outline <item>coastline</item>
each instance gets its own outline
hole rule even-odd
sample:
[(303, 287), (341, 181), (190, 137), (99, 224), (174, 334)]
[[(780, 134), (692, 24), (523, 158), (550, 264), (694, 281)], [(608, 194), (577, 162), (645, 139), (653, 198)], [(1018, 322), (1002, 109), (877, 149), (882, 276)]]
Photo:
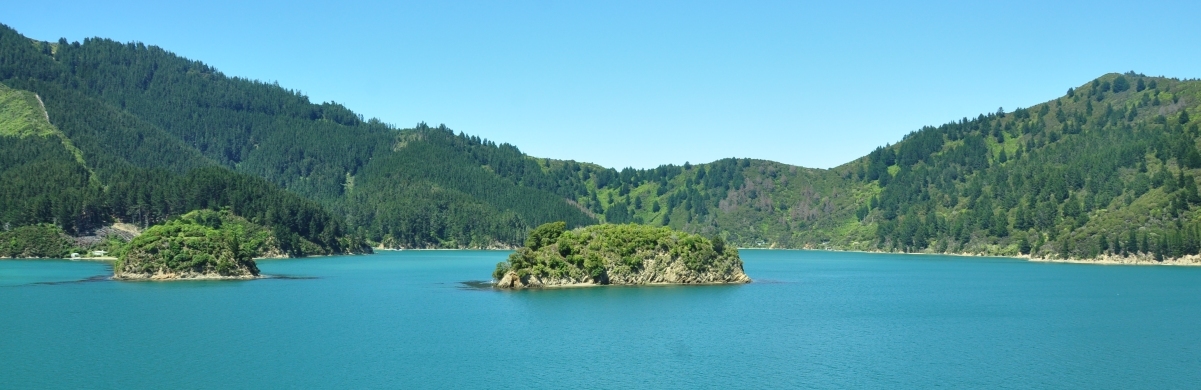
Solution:
[(106, 262), (114, 262), (118, 260), (116, 257), (106, 256), (102, 256), (98, 257), (91, 257), (71, 258), (67, 258), (64, 260), (77, 261), (83, 261)]
[(264, 278), (262, 276), (256, 275), (232, 276), (227, 276), (207, 274), (197, 274), (189, 276), (180, 276), (179, 274), (165, 273), (155, 273), (157, 274), (132, 276), (128, 275), (114, 276), (110, 277), (111, 280), (122, 281), (138, 281), (161, 282), (190, 281), (205, 281), (228, 280), (251, 280)]
[[(1115, 256), (1109, 255), (1091, 259), (1064, 259), (1033, 257), (1029, 255), (996, 255), (973, 253), (937, 253), (915, 252), (893, 252), (877, 250), (855, 250), (800, 248), (767, 248), (745, 247), (737, 250), (764, 250), (768, 251), (795, 250), (839, 252), (878, 254), (950, 256), (961, 257), (988, 257), (1018, 259), (1030, 262), (1108, 265), (1157, 266), (1181, 266), (1186, 267), (1201, 266), (1201, 255), (1192, 255), (1179, 258), (1166, 258), (1162, 261), (1157, 261), (1150, 255)], [(0, 261), (5, 260), (59, 260), (97, 262), (115, 262), (118, 258), (109, 256), (102, 257), (83, 257), (74, 259), (53, 257), (39, 258), (22, 258), (0, 257)], [(477, 249), (450, 249), (444, 248), (414, 249), (372, 248), (377, 251), (395, 252), (406, 251), (512, 251), (512, 249), (489, 248)], [(341, 256), (348, 256), (348, 254), (334, 254), (330, 255), (314, 255), (299, 257), (278, 256), (256, 257), (253, 261), (315, 258)], [(578, 285), (547, 286), (543, 288), (559, 288), (608, 286), (585, 283)], [(730, 284), (728, 283), (703, 283), (707, 284)], [(673, 283), (665, 283), (665, 285), (676, 285)], [(352, 254), (356, 255), (371, 255), (369, 254)]]
[(999, 255), (972, 253), (943, 253), (921, 252), (894, 252), (878, 250), (852, 250), (830, 249), (800, 248), (737, 248), (741, 250), (801, 250), (839, 252), (906, 255), (920, 255), (970, 257), (987, 257), (1017, 259), (1029, 262), (1110, 265), (1159, 266), (1201, 266), (1201, 255), (1191, 255), (1178, 258), (1166, 258), (1161, 261), (1155, 260), (1153, 256), (1146, 254), (1124, 256), (1106, 255), (1095, 258), (1087, 259), (1072, 258), (1068, 259), (1033, 257), (1029, 255)]
[(386, 248), (374, 247), (371, 249), (378, 251), (512, 251), (517, 248), (492, 247), (484, 248)]
[(1162, 261), (1158, 261), (1148, 255), (1140, 256), (1105, 256), (1093, 259), (1057, 259), (1035, 258), (1026, 257), (1026, 261), (1037, 262), (1106, 265), (1154, 266), (1169, 266), (1192, 267), (1201, 266), (1201, 255), (1192, 255), (1179, 258), (1166, 258)]
[(490, 288), (498, 290), (509, 291), (560, 289), (585, 288), (606, 287), (661, 287), (684, 286), (705, 286), (728, 285), (741, 285), (753, 283), (754, 282), (715, 282), (693, 283), (673, 283), (661, 282), (637, 284), (608, 284), (586, 283), (581, 282), (566, 284), (544, 285), (535, 287), (509, 288), (497, 287), (498, 280), (488, 281)]
[(78, 258), (60, 257), (0, 257), (0, 261), (5, 260), (55, 260), (78, 261), (101, 262), (113, 262), (118, 259), (114, 257), (102, 256), (104, 257), (82, 257)]

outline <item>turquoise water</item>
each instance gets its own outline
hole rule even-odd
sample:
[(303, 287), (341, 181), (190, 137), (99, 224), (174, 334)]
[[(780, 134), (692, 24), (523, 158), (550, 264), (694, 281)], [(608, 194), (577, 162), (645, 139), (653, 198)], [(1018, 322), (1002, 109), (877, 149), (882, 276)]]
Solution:
[(0, 260), (0, 387), (9, 388), (768, 388), (1200, 388), (1201, 381), (1201, 268), (1110, 266), (1031, 263), (1009, 259), (790, 251), (743, 251), (747, 272), (757, 283), (736, 286), (624, 287), (508, 292), (468, 289), (460, 282), (485, 278), (507, 252), (473, 251), (406, 251), (364, 256), (260, 261), (263, 273), (301, 278), (224, 282), (121, 282), (87, 279), (112, 272), (104, 263), (34, 260)]

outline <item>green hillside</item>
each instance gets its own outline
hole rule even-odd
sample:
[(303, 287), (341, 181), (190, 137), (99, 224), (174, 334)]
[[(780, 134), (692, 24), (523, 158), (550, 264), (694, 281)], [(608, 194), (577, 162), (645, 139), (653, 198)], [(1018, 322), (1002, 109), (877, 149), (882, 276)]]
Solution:
[[(1196, 169), (1201, 169), (1196, 118), (1201, 82), (1131, 74), (1108, 74), (1047, 103), (1008, 112), (998, 111), (918, 130), (865, 156), (828, 171), (751, 159), (725, 159), (704, 164), (665, 165), (652, 169), (614, 169), (581, 162), (543, 159), (525, 155), (517, 147), (422, 123), (407, 130), (364, 117), (335, 102), (313, 103), (303, 94), (277, 85), (227, 76), (207, 65), (152, 46), (101, 39), (51, 43), (31, 40), (0, 26), (0, 83), (5, 84), (1, 121), (5, 126), (0, 174), (12, 179), (1, 184), (0, 223), (21, 226), (50, 223), (73, 235), (117, 219), (148, 227), (195, 209), (231, 208), (234, 213), (338, 251), (344, 241), (400, 248), (519, 247), (530, 228), (561, 220), (571, 228), (603, 222), (657, 225), (724, 240), (737, 246), (996, 254), (1086, 258), (1108, 254), (1177, 257), (1198, 252)], [(52, 180), (27, 181), (33, 171), (55, 172)]]
[[(465, 247), (506, 246), (518, 243), (530, 227), (560, 219), (576, 227), (597, 221), (562, 197), (525, 182), (498, 176), (496, 172), (518, 171), (533, 163), (514, 147), (453, 134), (443, 126), (433, 128), (423, 125), (404, 130), (364, 118), (335, 103), (312, 104), (301, 94), (275, 85), (226, 76), (200, 62), (184, 59), (158, 48), (99, 39), (54, 44), (29, 40), (6, 28), (0, 34), (0, 83), (40, 94), (45, 99), (52, 121), (87, 152), (85, 145), (100, 148), (95, 154), (118, 157), (118, 161), (96, 161), (109, 167), (121, 177), (130, 177), (122, 170), (154, 168), (182, 175), (204, 166), (216, 166), (263, 179), (320, 204), (325, 211), (336, 213), (338, 221), (351, 221), (355, 235), (392, 247)], [(151, 220), (163, 221), (168, 215), (155, 215)], [(172, 216), (188, 210), (171, 211)]]
[(1089, 258), (1104, 254), (1146, 253), (1160, 257), (1177, 257), (1198, 252), (1197, 204), (1201, 203), (1194, 177), (1201, 166), (1201, 155), (1198, 151), (1198, 107), (1201, 83), (1129, 73), (1108, 75), (1071, 90), (1062, 98), (1009, 113), (994, 113), (911, 133), (903, 141), (836, 169), (852, 173), (858, 185), (879, 192), (857, 212), (864, 226), (875, 227), (874, 247), (891, 250), (1009, 254), (1030, 253), (1040, 257)]
[[(317, 203), (281, 189), (260, 178), (225, 169), (170, 134), (128, 112), (88, 94), (79, 88), (87, 82), (63, 71), (71, 65), (54, 62), (49, 44), (34, 42), (3, 27), (0, 31), (0, 117), (4, 126), (0, 133), (0, 225), (6, 232), (25, 225), (52, 224), (69, 235), (83, 235), (112, 222), (123, 221), (149, 226), (196, 209), (227, 208), (236, 214), (270, 226), (284, 243), (306, 241), (318, 244), (317, 253), (340, 253), (365, 250), (364, 240), (352, 236), (341, 217), (335, 217)], [(8, 242), (9, 253), (21, 253), (36, 242)], [(293, 255), (312, 254), (300, 246), (283, 248)]]
[[(73, 232), (83, 222), (78, 220), (93, 211), (89, 204), (102, 190), (85, 164), (81, 153), (66, 136), (48, 121), (38, 96), (30, 92), (12, 89), (0, 84), (0, 219), (6, 231), (15, 226), (52, 222)], [(12, 253), (26, 250), (10, 244)]]
[(1201, 241), (1196, 205), (1201, 203), (1194, 177), (1201, 166), (1197, 117), (1201, 83), (1129, 73), (1105, 75), (1052, 101), (1007, 113), (1000, 111), (912, 132), (904, 140), (831, 170), (804, 169), (766, 161), (731, 159), (693, 166), (665, 166), (650, 170), (624, 170), (617, 174), (595, 171), (587, 182), (592, 191), (576, 200), (610, 222), (632, 222), (667, 225), (690, 232), (721, 236), (740, 246), (798, 247), (888, 251), (1011, 255), (1026, 254), (1046, 258), (1094, 258), (1100, 256), (1144, 256), (1158, 259), (1197, 254)]
[(32, 93), (25, 91), (16, 90), (0, 85), (0, 136), (22, 137), (31, 136), (51, 136), (58, 132), (50, 123), (41, 104), (39, 97)]

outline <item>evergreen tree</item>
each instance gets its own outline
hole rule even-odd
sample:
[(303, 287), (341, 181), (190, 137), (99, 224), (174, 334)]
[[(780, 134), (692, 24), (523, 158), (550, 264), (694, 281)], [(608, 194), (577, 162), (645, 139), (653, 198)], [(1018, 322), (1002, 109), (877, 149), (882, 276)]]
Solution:
[(1112, 84), (1112, 89), (1114, 93), (1119, 93), (1129, 89), (1129, 83), (1127, 79), (1123, 76), (1119, 74), (1114, 80)]

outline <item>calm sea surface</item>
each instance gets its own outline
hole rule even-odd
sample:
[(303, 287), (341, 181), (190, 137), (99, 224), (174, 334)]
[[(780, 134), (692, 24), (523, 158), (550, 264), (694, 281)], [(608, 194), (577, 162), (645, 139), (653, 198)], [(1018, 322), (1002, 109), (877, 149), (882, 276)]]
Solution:
[(743, 251), (746, 271), (757, 282), (740, 286), (622, 287), (510, 292), (471, 289), (461, 282), (485, 279), (507, 251), (405, 251), (363, 256), (260, 261), (263, 273), (296, 277), (234, 282), (118, 282), (102, 279), (112, 271), (105, 263), (35, 260), (0, 260), (0, 387), (5, 388), (897, 388), (1103, 388), (1124, 389), (1201, 388), (1201, 268), (1042, 264), (1010, 259), (790, 251)]

